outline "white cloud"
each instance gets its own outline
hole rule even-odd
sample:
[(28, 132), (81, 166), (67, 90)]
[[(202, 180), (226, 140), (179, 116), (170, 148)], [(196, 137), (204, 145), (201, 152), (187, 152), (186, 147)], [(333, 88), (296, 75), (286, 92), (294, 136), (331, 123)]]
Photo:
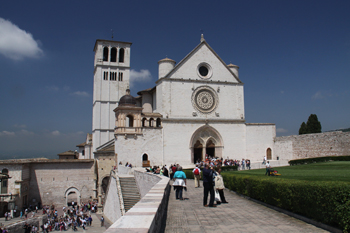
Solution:
[(50, 133), (55, 136), (59, 136), (60, 134), (61, 133), (57, 130), (54, 131)]
[(17, 128), (26, 128), (26, 125), (24, 124), (15, 124), (14, 127)]
[(322, 91), (319, 91), (315, 93), (312, 97), (312, 99), (320, 99), (324, 98), (324, 97), (321, 92)]
[(0, 131), (0, 136), (15, 136), (15, 133), (13, 132), (6, 131), (2, 131), (1, 133)]
[(42, 56), (43, 52), (39, 47), (38, 42), (34, 40), (33, 35), (21, 29), (16, 25), (9, 21), (2, 18), (0, 18), (0, 53), (9, 58), (15, 60), (20, 60), (26, 57), (32, 58), (36, 58)]
[(34, 133), (30, 131), (22, 129), (20, 132), (21, 135), (34, 135)]
[(83, 91), (77, 91), (70, 94), (73, 95), (84, 97), (88, 97), (89, 95), (87, 92)]
[(147, 82), (152, 80), (152, 76), (149, 70), (142, 69), (139, 71), (133, 70), (133, 68), (130, 72), (130, 87), (132, 87), (133, 86), (135, 82)]
[(282, 128), (278, 128), (277, 127), (276, 132), (281, 133), (286, 133), (289, 131), (286, 129)]
[(51, 92), (57, 92), (61, 89), (59, 87), (52, 85), (54, 86), (46, 86), (45, 89)]

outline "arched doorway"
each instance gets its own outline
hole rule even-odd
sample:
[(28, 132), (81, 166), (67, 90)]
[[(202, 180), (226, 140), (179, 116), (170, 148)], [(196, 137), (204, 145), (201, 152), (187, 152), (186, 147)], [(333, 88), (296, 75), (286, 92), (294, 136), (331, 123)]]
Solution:
[(272, 160), (272, 152), (271, 148), (268, 148), (266, 152), (267, 161), (268, 160)]
[(145, 152), (142, 156), (142, 167), (150, 167), (150, 162), (148, 158), (148, 156)]
[(215, 145), (211, 139), (207, 141), (206, 148), (206, 154), (210, 157), (214, 158), (216, 157), (215, 150)]
[(108, 176), (107, 176), (103, 178), (101, 183), (102, 191), (102, 195), (106, 194), (109, 181), (110, 177)]
[(219, 158), (223, 157), (222, 151), (224, 146), (222, 138), (218, 131), (214, 128), (210, 126), (206, 125), (204, 125), (196, 130), (193, 134), (190, 141), (191, 157), (191, 163), (195, 163), (200, 159), (201, 161), (205, 160), (205, 155), (207, 154), (214, 158), (215, 156), (215, 158), (219, 157)]
[(203, 146), (200, 142), (198, 139), (194, 146), (193, 150), (194, 156), (194, 163), (198, 163), (196, 162), (201, 161), (204, 159), (202, 158), (203, 152)]
[(68, 189), (67, 189), (65, 193), (66, 203), (67, 206), (71, 206), (73, 201), (74, 201), (75, 204), (80, 203), (80, 192), (77, 188), (73, 187), (72, 187)]

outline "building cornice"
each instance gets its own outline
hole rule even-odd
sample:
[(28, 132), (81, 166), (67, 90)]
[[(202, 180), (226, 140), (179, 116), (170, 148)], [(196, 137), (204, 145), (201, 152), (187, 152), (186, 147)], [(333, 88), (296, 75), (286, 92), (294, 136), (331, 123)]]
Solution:
[(242, 86), (245, 84), (241, 82), (240, 83), (232, 82), (222, 81), (218, 81), (197, 79), (193, 79), (175, 78), (168, 78), (164, 77), (159, 79), (156, 82), (156, 84), (159, 84), (164, 81), (181, 82), (192, 83), (209, 84), (218, 84), (223, 85), (221, 84), (229, 85)]
[(164, 118), (163, 117), (162, 122), (166, 122), (191, 123), (202, 123), (206, 124), (213, 123), (229, 123), (240, 124), (244, 124), (246, 120), (242, 119), (215, 119), (197, 118), (196, 119), (190, 118)]

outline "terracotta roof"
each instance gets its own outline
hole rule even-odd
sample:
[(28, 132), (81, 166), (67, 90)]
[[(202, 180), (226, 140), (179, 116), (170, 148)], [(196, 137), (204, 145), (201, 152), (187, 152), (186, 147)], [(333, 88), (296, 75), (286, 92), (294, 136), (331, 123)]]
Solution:
[(77, 147), (83, 147), (88, 144), (85, 142), (82, 143), (78, 145), (75, 146)]
[(68, 151), (58, 154), (59, 156), (63, 155), (61, 156), (71, 155), (75, 155), (78, 153), (75, 151), (68, 150)]

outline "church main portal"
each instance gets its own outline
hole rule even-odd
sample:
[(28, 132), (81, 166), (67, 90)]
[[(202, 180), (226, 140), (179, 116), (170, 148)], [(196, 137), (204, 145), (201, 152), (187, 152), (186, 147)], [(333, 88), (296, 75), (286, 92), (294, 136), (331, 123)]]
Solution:
[(217, 130), (212, 127), (205, 125), (207, 126), (203, 126), (196, 130), (192, 136), (190, 144), (191, 152), (191, 162), (194, 163), (205, 160), (206, 156), (213, 157), (213, 158), (218, 157), (222, 157), (222, 154), (223, 142), (221, 137)]

